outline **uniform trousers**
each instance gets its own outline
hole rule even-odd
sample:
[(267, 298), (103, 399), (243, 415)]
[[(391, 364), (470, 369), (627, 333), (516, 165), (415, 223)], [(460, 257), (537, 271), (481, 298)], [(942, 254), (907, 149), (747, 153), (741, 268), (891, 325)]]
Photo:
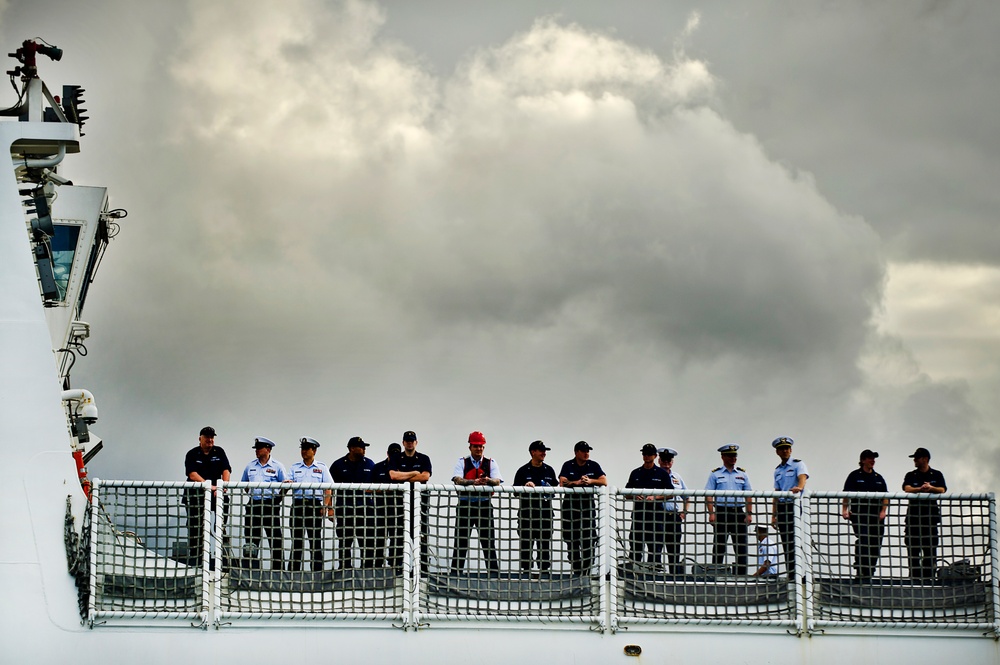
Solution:
[(630, 559), (636, 562), (642, 562), (645, 554), (645, 561), (652, 564), (660, 564), (663, 547), (666, 514), (660, 501), (637, 501), (632, 514), (632, 526), (630, 534)]
[(383, 498), (381, 503), (376, 505), (375, 515), (376, 539), (375, 567), (381, 567), (386, 563), (393, 569), (400, 573), (402, 568), (404, 519), (402, 497), (397, 495)]
[(593, 564), (596, 539), (596, 513), (592, 497), (577, 497), (569, 496), (563, 500), (561, 510), (561, 522), (563, 538), (566, 544), (568, 557), (574, 574), (579, 575), (589, 575)]
[[(202, 536), (204, 521), (204, 490), (200, 486), (196, 488), (185, 488), (183, 498), (187, 515), (188, 545), (189, 549), (188, 556), (200, 562), (202, 558)], [(211, 490), (211, 512), (216, 514), (218, 502), (224, 502), (225, 496), (221, 493), (216, 494), (216, 490)], [(229, 542), (227, 538), (223, 542)]]
[(298, 571), (302, 569), (306, 543), (309, 542), (310, 554), (310, 566), (312, 571), (322, 571), (324, 567), (324, 559), (322, 538), (324, 505), (321, 499), (293, 499), (291, 511), (292, 548), (289, 567), (289, 571)]
[(522, 500), (518, 513), (518, 524), (520, 564), (522, 571), (530, 571), (533, 563), (533, 557), (540, 571), (547, 571), (551, 570), (553, 523), (553, 512), (550, 500), (530, 498)]
[(874, 575), (881, 548), (885, 530), (884, 521), (879, 521), (878, 516), (879, 509), (875, 507), (874, 512), (868, 511), (852, 512), (850, 516), (850, 522), (856, 538), (855, 547), (855, 567), (858, 578), (864, 580), (871, 579)]
[(939, 543), (938, 514), (908, 512), (905, 521), (905, 532), (904, 539), (908, 554), (909, 567), (911, 578), (918, 579), (931, 579), (935, 577), (937, 549)]
[(377, 543), (376, 534), (376, 522), (373, 507), (366, 504), (346, 505), (337, 506), (336, 515), (336, 533), (338, 540), (339, 561), (341, 569), (349, 569), (354, 567), (353, 545), (356, 540), (360, 551), (362, 569), (375, 567)]
[(779, 501), (776, 510), (776, 524), (780, 536), (784, 557), (784, 565), (789, 574), (794, 575), (795, 567), (795, 540), (794, 519), (796, 504), (795, 502), (785, 502)]
[[(276, 571), (282, 570), (283, 548), (284, 544), (281, 518), (282, 496), (255, 500), (251, 499), (247, 505), (247, 512), (244, 530), (244, 538), (255, 552), (259, 552), (263, 534), (267, 537), (271, 555), (271, 570)], [(254, 568), (260, 568), (261, 558), (253, 558), (250, 563)]]
[(727, 539), (732, 539), (736, 560), (735, 575), (747, 575), (747, 553), (748, 529), (745, 521), (746, 517), (744, 509), (740, 507), (730, 506), (717, 506), (715, 526), (713, 564), (720, 565), (725, 563)]
[(682, 525), (682, 521), (680, 515), (677, 511), (666, 511), (664, 523), (664, 548), (669, 571), (671, 575), (681, 575), (685, 574), (685, 566), (681, 557)]
[(460, 498), (457, 507), (456, 533), (455, 544), (451, 564), (451, 573), (456, 574), (463, 569), (468, 552), (468, 545), (473, 527), (477, 530), (481, 549), (489, 570), (494, 573), (499, 572), (499, 565), (494, 536), (492, 503), (488, 500), (474, 501)]

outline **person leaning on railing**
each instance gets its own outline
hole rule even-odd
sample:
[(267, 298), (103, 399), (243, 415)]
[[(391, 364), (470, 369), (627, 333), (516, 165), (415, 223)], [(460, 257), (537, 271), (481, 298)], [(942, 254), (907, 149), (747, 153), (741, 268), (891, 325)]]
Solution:
[[(188, 451), (185, 458), (185, 474), (188, 481), (202, 483), (208, 480), (213, 483), (211, 493), (211, 509), (214, 513), (217, 509), (217, 494), (216, 483), (220, 480), (229, 482), (231, 474), (231, 465), (225, 452), (221, 447), (215, 446), (216, 429), (207, 425), (200, 430), (198, 446)], [(188, 556), (197, 558), (201, 557), (204, 495), (201, 487), (187, 489), (184, 494), (184, 502), (186, 507), (188, 520), (189, 550)]]
[[(791, 457), (794, 441), (789, 437), (778, 437), (771, 444), (781, 461), (774, 470), (774, 490), (800, 494), (804, 491), (809, 474), (806, 465), (802, 460)], [(784, 561), (790, 576), (795, 574), (795, 540), (794, 517), (796, 505), (795, 499), (783, 497), (773, 499), (773, 509), (772, 524), (779, 532), (784, 555)]]
[[(473, 527), (477, 530), (481, 549), (490, 573), (494, 575), (499, 574), (499, 561), (495, 542), (491, 494), (486, 492), (459, 492), (458, 498), (455, 543), (451, 564), (451, 573), (456, 576), (464, 568), (468, 551), (468, 543)], [(495, 460), (483, 456), (486, 440), (482, 432), (473, 431), (468, 438), (470, 455), (459, 459), (455, 466), (452, 479), (454, 484), (464, 486), (497, 486), (503, 482), (499, 467)]]
[[(685, 575), (685, 566), (681, 556), (682, 526), (690, 507), (690, 499), (686, 497), (675, 496), (667, 498), (663, 503), (666, 515), (664, 547), (669, 572), (673, 575)], [(681, 476), (673, 470), (673, 463), (678, 452), (671, 448), (660, 448), (658, 451), (660, 467), (667, 471), (674, 490), (686, 490), (687, 486)]]
[[(565, 541), (573, 575), (588, 575), (592, 566), (597, 539), (596, 522), (596, 513), (593, 496), (582, 494), (568, 494), (563, 496), (561, 508), (562, 534)], [(564, 462), (560, 472), (559, 479), (561, 487), (590, 487), (607, 485), (606, 475), (599, 463), (589, 458), (592, 447), (585, 441), (578, 441), (574, 447), (574, 458)]]
[[(885, 520), (889, 503), (888, 499), (844, 498), (842, 505), (842, 517), (849, 520), (856, 538), (855, 547), (855, 568), (857, 579), (864, 581), (873, 578), (885, 531)], [(845, 481), (843, 491), (848, 492), (876, 492), (887, 493), (888, 489), (884, 478), (874, 470), (875, 460), (880, 454), (866, 448), (860, 453), (859, 468), (851, 472)]]
[[(519, 555), (520, 567), (523, 573), (530, 574), (532, 567), (532, 552), (537, 550), (536, 561), (538, 569), (541, 573), (550, 572), (552, 556), (553, 518), (552, 494), (525, 493), (520, 495), (518, 515)], [(529, 444), (530, 461), (518, 469), (513, 482), (513, 486), (536, 487), (556, 487), (558, 483), (554, 469), (543, 461), (549, 449), (540, 439)]]
[(947, 489), (946, 482), (942, 472), (930, 467), (929, 462), (931, 455), (927, 449), (920, 447), (910, 456), (914, 461), (915, 469), (905, 475), (903, 483), (903, 492), (922, 495), (917, 498), (910, 500), (905, 521), (905, 541), (908, 553), (910, 576), (915, 579), (933, 579), (935, 575), (936, 555), (939, 539), (940, 509), (936, 501), (926, 496), (930, 494), (944, 493)]

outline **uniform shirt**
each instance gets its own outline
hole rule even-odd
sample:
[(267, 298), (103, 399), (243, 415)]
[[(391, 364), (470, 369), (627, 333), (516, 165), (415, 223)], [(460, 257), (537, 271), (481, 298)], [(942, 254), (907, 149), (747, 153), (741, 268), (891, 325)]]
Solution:
[(425, 471), (432, 475), (432, 464), (430, 458), (425, 454), (415, 451), (412, 457), (407, 456), (404, 452), (397, 457), (393, 462), (390, 462), (390, 469), (399, 472), (407, 472), (412, 471), (423, 472)]
[[(374, 462), (366, 457), (356, 462), (352, 462), (347, 455), (333, 462), (330, 473), (336, 483), (373, 483)], [(338, 493), (336, 505), (340, 507), (347, 505), (357, 506), (364, 505), (373, 505), (372, 496), (361, 490), (342, 490)]]
[[(241, 482), (257, 482), (280, 483), (291, 479), (283, 465), (271, 457), (266, 464), (262, 465), (258, 459), (252, 460), (245, 469), (241, 478)], [(280, 495), (279, 489), (261, 488), (255, 488), (250, 492), (253, 500), (271, 499)]]
[(767, 537), (762, 540), (758, 541), (757, 548), (758, 568), (769, 561), (769, 566), (763, 575), (778, 575), (777, 565), (779, 553), (777, 544), (772, 541), (771, 537)]
[[(684, 510), (684, 505), (685, 501), (684, 497), (674, 497), (667, 499), (664, 503), (664, 507), (667, 512), (680, 512)], [(675, 472), (669, 472), (672, 487), (675, 490), (686, 490), (687, 487), (681, 476)]]
[[(744, 469), (736, 467), (731, 471), (722, 465), (711, 472), (705, 487), (706, 490), (729, 490), (748, 491), (753, 490), (748, 476)], [(730, 507), (741, 507), (745, 505), (746, 497), (715, 497), (716, 505)]]
[[(932, 487), (938, 487), (947, 490), (945, 479), (941, 471), (929, 467), (928, 472), (922, 472), (916, 469), (910, 471), (904, 476), (903, 486), (919, 487), (926, 482), (930, 483)], [(928, 500), (933, 494), (924, 493), (914, 495), (922, 498), (910, 499), (907, 515), (939, 516), (940, 512), (936, 501)]]
[[(294, 463), (290, 468), (290, 474), (293, 482), (312, 483), (332, 483), (333, 479), (325, 463), (314, 461), (313, 465), (307, 466), (301, 461)], [(324, 493), (324, 489), (308, 489), (298, 488), (293, 491), (294, 499), (305, 499), (322, 500)]]
[[(547, 486), (552, 487), (558, 487), (559, 483), (553, 468), (543, 462), (539, 467), (535, 467), (529, 462), (517, 470), (513, 483), (514, 486), (526, 486), (529, 481), (537, 487)], [(520, 499), (522, 508), (551, 506), (551, 494), (528, 493), (520, 495)]]
[[(627, 489), (654, 489), (663, 490), (672, 488), (668, 471), (655, 465), (650, 468), (638, 467), (631, 472), (626, 486)], [(629, 497), (635, 499), (635, 509), (643, 511), (663, 508), (663, 501), (650, 501), (640, 500), (636, 497)]]
[(580, 467), (575, 458), (564, 463), (561, 469), (559, 476), (567, 479), (567, 481), (572, 482), (579, 480), (586, 475), (593, 480), (606, 475), (602, 468), (596, 461), (588, 459), (584, 465)]
[(391, 459), (387, 459), (374, 464), (372, 471), (372, 482), (376, 484), (385, 484), (394, 483), (389, 474), (393, 462)]
[[(805, 463), (798, 459), (790, 459), (786, 462), (783, 462), (776, 467), (774, 473), (774, 489), (777, 491), (789, 491), (798, 484), (797, 477), (801, 475), (809, 476)], [(794, 502), (794, 498), (780, 498), (778, 502), (785, 503), (790, 503)]]
[[(844, 483), (843, 492), (888, 492), (887, 485), (883, 477), (877, 472), (866, 473), (860, 467), (850, 473)], [(851, 499), (849, 503), (851, 512), (858, 514), (877, 514), (880, 510), (882, 503), (882, 499)]]
[(209, 480), (214, 484), (221, 479), (224, 471), (232, 471), (230, 463), (224, 450), (215, 445), (208, 454), (204, 454), (200, 446), (189, 450), (185, 458), (185, 476), (188, 480), (191, 473), (196, 472), (205, 480)]

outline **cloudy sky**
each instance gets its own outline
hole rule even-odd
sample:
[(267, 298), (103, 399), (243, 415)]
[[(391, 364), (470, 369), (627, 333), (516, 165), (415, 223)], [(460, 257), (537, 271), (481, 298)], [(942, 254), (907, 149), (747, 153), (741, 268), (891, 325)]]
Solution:
[(569, 458), (574, 441), (588, 439), (614, 483), (622, 485), (646, 441), (679, 449), (677, 469), (696, 487), (718, 463), (717, 446), (734, 441), (756, 487), (769, 488), (775, 436), (792, 436), (812, 472), (811, 488), (839, 490), (863, 447), (881, 451), (878, 469), (898, 488), (915, 446), (927, 446), (955, 492), (1000, 490), (1000, 277), (998, 96), (1000, 6), (976, 2), (765, 2), (395, 1), (174, 2), (10, 0), (0, 3), (0, 33), (8, 51), (36, 35), (65, 49), (62, 63), (41, 63), (50, 87), (82, 83), (90, 104), (83, 152), (63, 169), (77, 184), (109, 185), (113, 205), (130, 211), (102, 266), (84, 316), (94, 333), (72, 379), (97, 396), (106, 448), (90, 467), (97, 476), (176, 479), (201, 426), (213, 423), (237, 468), (248, 462), (255, 434), (277, 440), (276, 457), (290, 464), (300, 435), (321, 440), (320, 458), (331, 462), (354, 434), (373, 442), (373, 457), (413, 428), (445, 481), (471, 430), (482, 430), (509, 480), (535, 438), (548, 442), (554, 466)]

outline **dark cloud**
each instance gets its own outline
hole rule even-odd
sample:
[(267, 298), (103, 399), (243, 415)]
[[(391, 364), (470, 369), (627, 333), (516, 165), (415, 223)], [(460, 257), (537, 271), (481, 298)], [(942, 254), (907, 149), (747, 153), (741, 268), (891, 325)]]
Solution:
[[(967, 450), (989, 451), (989, 433), (968, 383), (932, 381), (901, 341), (876, 326), (885, 302), (889, 253), (902, 253), (894, 218), (877, 207), (909, 199), (891, 187), (873, 195), (898, 159), (916, 174), (913, 154), (894, 155), (928, 118), (857, 123), (867, 105), (885, 111), (862, 47), (844, 82), (813, 45), (826, 11), (802, 5), (787, 18), (787, 31), (769, 32), (780, 20), (770, 11), (750, 12), (736, 40), (733, 16), (704, 15), (697, 31), (685, 13), (662, 17), (655, 39), (632, 23), (597, 29), (593, 7), (561, 20), (527, 16), (502, 36), (456, 51), (452, 68), (429, 62), (386, 12), (370, 4), (304, 2), (235, 13), (225, 4), (187, 5), (125, 41), (142, 55), (124, 66), (110, 50), (100, 52), (101, 80), (133, 82), (113, 128), (99, 115), (102, 160), (85, 171), (97, 182), (110, 169), (113, 198), (131, 211), (98, 279), (88, 313), (96, 327), (90, 355), (76, 377), (97, 392), (108, 449), (95, 464), (103, 475), (179, 477), (181, 454), (202, 424), (215, 423), (222, 443), (238, 451), (255, 434), (274, 438), (286, 460), (298, 435), (316, 436), (335, 454), (352, 434), (386, 442), (413, 428), (436, 461), (459, 456), (469, 430), (485, 430), (505, 468), (511, 471), (529, 441), (542, 437), (568, 458), (571, 442), (585, 437), (619, 480), (638, 462), (618, 453), (650, 439), (678, 448), (690, 485), (717, 462), (716, 446), (729, 440), (748, 445), (744, 461), (759, 486), (766, 487), (775, 435), (799, 439), (817, 487), (837, 489), (862, 448), (877, 440), (887, 476), (903, 474), (909, 447), (926, 444), (944, 464), (970, 470)], [(845, 10), (832, 16), (829, 30), (874, 49), (894, 13), (883, 9), (869, 20)], [(917, 95), (911, 67), (891, 53), (880, 64), (900, 74), (883, 92), (895, 104), (898, 87)], [(920, 36), (899, 28), (897, 48), (912, 53)], [(955, 471), (977, 490), (996, 480)], [(931, 31), (941, 19), (905, 14)], [(971, 221), (955, 232), (968, 240), (977, 233)], [(934, 142), (952, 135), (925, 125)]]

